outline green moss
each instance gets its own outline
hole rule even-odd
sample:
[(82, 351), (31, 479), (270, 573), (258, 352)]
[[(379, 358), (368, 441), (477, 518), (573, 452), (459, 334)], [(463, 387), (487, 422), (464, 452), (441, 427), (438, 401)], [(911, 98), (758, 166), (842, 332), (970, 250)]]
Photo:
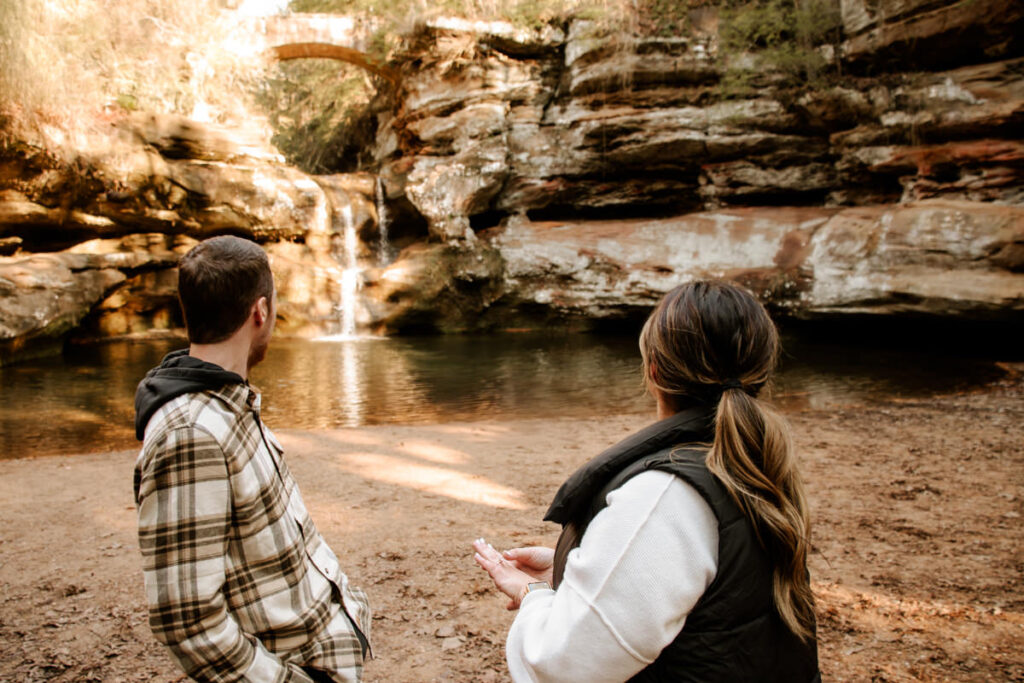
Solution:
[(117, 95), (115, 101), (117, 105), (126, 111), (135, 111), (139, 109), (138, 99), (132, 94), (122, 92)]

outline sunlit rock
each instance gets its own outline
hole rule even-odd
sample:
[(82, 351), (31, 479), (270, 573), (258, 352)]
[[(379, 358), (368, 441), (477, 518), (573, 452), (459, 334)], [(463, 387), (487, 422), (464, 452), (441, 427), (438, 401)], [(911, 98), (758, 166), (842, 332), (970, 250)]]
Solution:
[(446, 157), (420, 157), (407, 179), (405, 190), (410, 200), (427, 220), (431, 235), (440, 240), (473, 238), (469, 218), (472, 214), (486, 210), (494, 196), (500, 191), (508, 175), (505, 143), (499, 138), (492, 138), (475, 144), (458, 155)]
[(126, 135), (134, 137), (158, 151), (164, 158), (179, 159), (185, 158), (209, 161), (227, 161), (258, 160), (268, 162), (283, 162), (284, 158), (270, 143), (268, 130), (257, 125), (228, 127), (194, 120), (180, 116), (139, 112), (131, 115), (121, 125)]
[(847, 209), (833, 217), (812, 236), (806, 262), (813, 271), (812, 287), (804, 293), (798, 307), (804, 314), (841, 313), (903, 314), (924, 313), (936, 315), (1010, 319), (1024, 310), (1024, 279), (1020, 274), (1020, 263), (1011, 257), (1024, 243), (1024, 208), (947, 200), (918, 202), (906, 205)]
[(697, 278), (725, 278), (745, 284), (774, 311), (808, 319), (845, 314), (904, 315), (908, 314), (1007, 320), (1024, 309), (1024, 280), (1021, 276), (1024, 247), (1024, 212), (1022, 208), (970, 202), (934, 201), (903, 205), (857, 208), (742, 208), (659, 219), (539, 221), (513, 219), (483, 234), (474, 245), (423, 245), (406, 251), (405, 257), (377, 275), (367, 289), (372, 319), (383, 329), (393, 331), (407, 329), (458, 330), (541, 325), (556, 321), (580, 328), (643, 316), (669, 288)]
[(650, 309), (665, 292), (686, 281), (704, 277), (725, 277), (744, 282), (770, 303), (780, 308), (795, 305), (810, 283), (811, 273), (805, 269), (804, 259), (811, 236), (837, 212), (831, 208), (742, 209), (710, 213), (696, 213), (676, 218), (605, 221), (510, 221), (503, 231), (496, 232), (492, 242), (505, 261), (503, 302), (516, 307), (549, 306), (567, 318), (591, 319), (628, 317)]

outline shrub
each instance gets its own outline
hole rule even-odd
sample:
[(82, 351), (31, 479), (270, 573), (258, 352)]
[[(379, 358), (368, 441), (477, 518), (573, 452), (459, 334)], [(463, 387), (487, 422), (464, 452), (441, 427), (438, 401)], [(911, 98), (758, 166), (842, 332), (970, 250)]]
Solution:
[[(723, 85), (727, 93), (747, 94), (760, 71), (766, 69), (777, 73), (790, 83), (816, 84), (830, 75), (838, 74), (838, 60), (826, 58), (830, 51), (835, 56), (841, 36), (841, 18), (838, 0), (755, 0), (747, 4), (727, 4), (723, 9), (720, 21), (720, 51), (727, 64)], [(752, 63), (742, 64), (743, 55), (752, 56)]]

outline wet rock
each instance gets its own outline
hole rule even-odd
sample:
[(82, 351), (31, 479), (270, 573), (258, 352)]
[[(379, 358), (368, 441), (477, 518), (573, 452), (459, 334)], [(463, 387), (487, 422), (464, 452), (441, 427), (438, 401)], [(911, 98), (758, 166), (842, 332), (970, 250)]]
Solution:
[(428, 331), (454, 332), (485, 328), (495, 323), (485, 314), (501, 294), (502, 262), (499, 252), (481, 241), (471, 243), (439, 244), (420, 243), (406, 249), (398, 260), (386, 268), (371, 274), (361, 294), (369, 311), (371, 327), (380, 332), (397, 332)]
[(325, 205), (317, 207), (317, 218), (309, 224), (305, 242), (316, 249), (323, 245), (340, 260), (341, 256), (338, 252), (344, 249), (343, 241), (347, 221), (351, 221), (361, 240), (357, 245), (361, 256), (366, 256), (368, 252), (367, 244), (377, 237), (378, 215), (374, 200), (376, 176), (364, 173), (312, 176), (324, 194)]

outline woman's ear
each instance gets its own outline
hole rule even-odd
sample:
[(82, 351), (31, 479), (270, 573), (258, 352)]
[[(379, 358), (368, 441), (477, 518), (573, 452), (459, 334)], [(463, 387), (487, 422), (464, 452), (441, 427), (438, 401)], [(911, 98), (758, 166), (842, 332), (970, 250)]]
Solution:
[(656, 385), (658, 380), (657, 366), (655, 362), (651, 361), (648, 366), (648, 375), (647, 380), (654, 385)]

